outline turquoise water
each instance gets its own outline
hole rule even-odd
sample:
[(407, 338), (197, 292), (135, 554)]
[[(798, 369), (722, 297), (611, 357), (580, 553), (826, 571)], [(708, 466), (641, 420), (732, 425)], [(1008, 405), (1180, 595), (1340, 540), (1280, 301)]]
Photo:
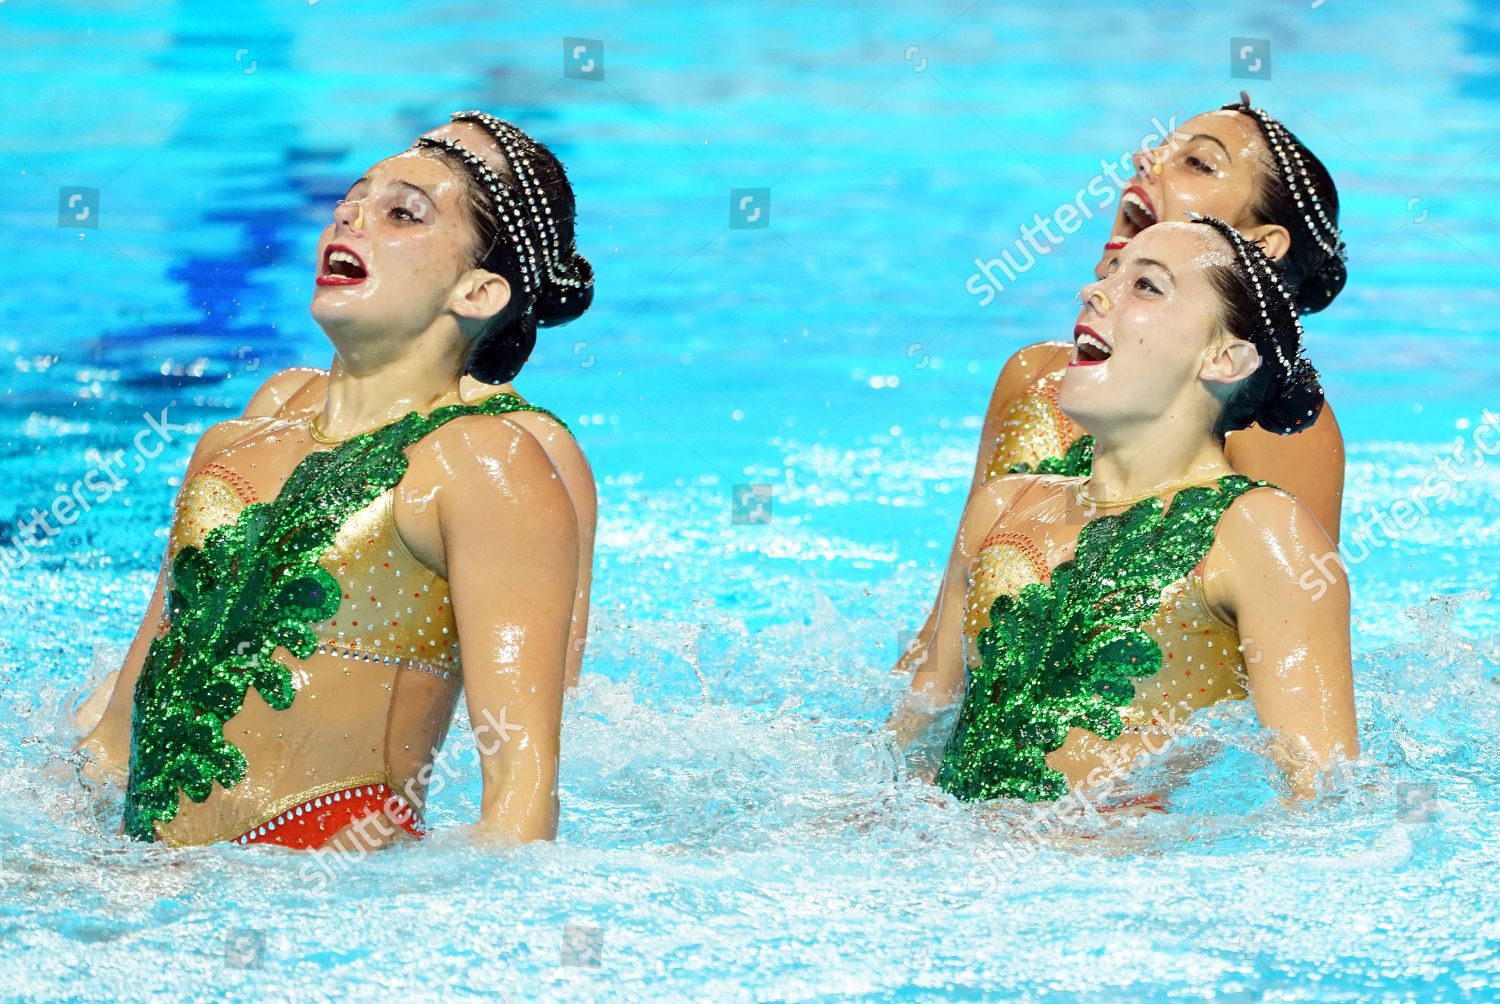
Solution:
[[(11, 553), (17, 521), (123, 450), (127, 483), (3, 578), (0, 614), (0, 904), (5, 998), (320, 999), (387, 992), (516, 999), (1480, 1000), (1497, 993), (1500, 635), (1495, 599), (1497, 462), (1473, 448), (1486, 409), (1498, 411), (1496, 134), (1500, 23), (1488, 3), (1076, 4), (558, 4), (243, 3), (227, 18), (200, 3), (67, 5), (9, 0), (0, 5), (0, 170), (9, 224), (0, 320), (0, 540)], [(143, 612), (174, 490), (197, 430), (238, 410), (268, 371), (330, 357), (308, 310), (316, 234), (350, 179), (463, 106), (516, 119), (559, 151), (579, 190), (581, 247), (599, 270), (597, 306), (576, 325), (546, 333), (519, 387), (573, 422), (601, 483), (596, 608), (584, 685), (567, 708), (559, 841), (505, 852), (473, 850), (456, 828), (478, 812), (475, 756), (461, 731), (443, 757), (433, 839), (328, 873), (286, 852), (143, 847), (114, 836), (119, 810), (41, 772), (73, 743), (64, 713), (89, 681), (113, 668)], [(1064, 334), (1107, 227), (1094, 219), (983, 307), (965, 282), (1039, 214), (1048, 215), (1163, 121), (1231, 101), (1243, 85), (1318, 151), (1340, 182), (1353, 280), (1308, 334), (1350, 447), (1344, 535), (1371, 545), (1355, 567), (1355, 652), (1365, 755), (1339, 800), (1295, 811), (1277, 802), (1247, 707), (1211, 712), (1216, 728), (1143, 778), (1175, 788), (1169, 815), (1037, 823), (1023, 813), (928, 802), (932, 790), (891, 779), (891, 754), (873, 732), (901, 686), (887, 672), (900, 636), (924, 615), (972, 461), (979, 416), (1000, 362), (1024, 342)], [(1394, 535), (1375, 525), (1458, 447), (1448, 496)], [(1230, 76), (1232, 37), (1270, 38), (1271, 80)], [(769, 228), (730, 229), (730, 188), (770, 188)], [(602, 39), (604, 79), (565, 77), (563, 37)], [(738, 485), (770, 485), (769, 523), (733, 522)], [(97, 189), (67, 210), (65, 187)]]

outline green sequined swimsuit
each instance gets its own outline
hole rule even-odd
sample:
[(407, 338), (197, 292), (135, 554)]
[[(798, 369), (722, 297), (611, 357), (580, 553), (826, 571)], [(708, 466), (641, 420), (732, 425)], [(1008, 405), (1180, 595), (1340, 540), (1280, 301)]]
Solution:
[[(937, 784), (963, 799), (1017, 797), (1030, 801), (1058, 799), (1068, 791), (1068, 777), (1047, 764), (1047, 755), (1062, 748), (1070, 729), (1080, 728), (1111, 742), (1127, 730), (1122, 711), (1148, 727), (1161, 707), (1194, 706), (1243, 693), (1237, 633), (1211, 615), (1195, 570), (1210, 549), (1219, 520), (1238, 496), (1268, 483), (1229, 474), (1210, 486), (1178, 490), (1168, 510), (1158, 498), (1143, 500), (1121, 514), (1094, 518), (1080, 531), (1074, 557), (1054, 567), (1042, 582), (1040, 558), (1033, 557), (1029, 574), (1019, 557), (1009, 566), (984, 566), (1021, 534), (998, 533), (983, 547), (974, 567), (1009, 582), (987, 607), (989, 624), (977, 633), (978, 664), (969, 671), (965, 697), (938, 771)], [(1137, 682), (1148, 678), (1152, 692), (1137, 697)]]
[[(241, 830), (280, 811), (269, 798), (379, 781), (394, 787), (419, 766), (420, 756), (397, 770), (390, 762), (426, 739), (442, 743), (458, 688), (457, 639), (445, 582), (410, 556), (394, 531), (392, 496), (408, 467), (407, 448), (455, 418), (525, 411), (549, 413), (502, 392), (477, 403), (446, 406), (425, 415), (414, 412), (384, 427), (304, 456), (271, 501), (257, 501), (243, 476), (212, 462), (185, 483), (173, 536), (199, 539), (172, 555), (164, 630), (152, 641), (135, 689), (124, 831), (137, 839), (150, 840), (178, 814), (180, 793), (201, 804), (218, 786)], [(247, 775), (247, 758), (225, 733), (225, 724), (244, 709), (253, 722), (234, 734), (263, 736), (266, 759), (306, 757), (332, 731), (331, 766), (262, 763), (255, 778), (266, 797), (233, 790)], [(343, 657), (293, 669), (275, 654), (279, 648), (304, 661), (318, 653)], [(400, 729), (421, 734), (404, 745), (384, 735)], [(230, 838), (234, 829), (215, 835), (197, 834), (188, 843)], [(251, 710), (245, 702), (252, 687), (264, 703)], [(287, 719), (295, 698), (302, 714)]]

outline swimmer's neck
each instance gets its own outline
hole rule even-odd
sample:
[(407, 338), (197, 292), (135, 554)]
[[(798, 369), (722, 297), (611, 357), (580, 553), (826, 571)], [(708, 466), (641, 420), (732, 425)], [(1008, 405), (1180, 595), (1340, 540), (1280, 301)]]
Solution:
[(426, 413), (441, 405), (460, 402), (460, 373), (465, 361), (459, 351), (464, 347), (436, 337), (418, 337), (404, 345), (399, 353), (382, 353), (366, 348), (361, 351), (338, 346), (328, 370), (327, 390), (323, 406), (317, 414), (318, 425), (324, 435), (340, 439), (383, 426), (413, 411)]
[(1093, 499), (1118, 499), (1145, 496), (1165, 487), (1210, 480), (1232, 472), (1222, 447), (1209, 429), (1196, 422), (1186, 420), (1168, 421), (1157, 420), (1129, 430), (1116, 429), (1102, 435), (1095, 433), (1095, 455), (1087, 492)]

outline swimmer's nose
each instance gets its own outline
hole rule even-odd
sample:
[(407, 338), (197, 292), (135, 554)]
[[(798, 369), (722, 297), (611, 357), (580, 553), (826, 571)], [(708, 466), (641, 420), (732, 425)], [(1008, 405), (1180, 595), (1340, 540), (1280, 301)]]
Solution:
[(333, 216), (335, 224), (356, 230), (362, 230), (364, 226), (364, 211), (362, 201), (339, 200), (334, 210)]
[(1097, 315), (1108, 311), (1111, 302), (1105, 292), (1100, 288), (1098, 283), (1083, 286), (1077, 298), (1082, 307)]
[(1139, 150), (1132, 154), (1132, 160), (1135, 170), (1136, 178), (1145, 179), (1150, 176), (1152, 166), (1157, 163), (1156, 158), (1149, 151)]

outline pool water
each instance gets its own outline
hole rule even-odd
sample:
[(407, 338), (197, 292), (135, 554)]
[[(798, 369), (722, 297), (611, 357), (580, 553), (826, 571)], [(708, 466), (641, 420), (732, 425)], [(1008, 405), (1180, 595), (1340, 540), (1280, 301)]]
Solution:
[[(522, 1000), (1492, 1000), (1500, 990), (1500, 620), (1494, 595), (1500, 462), (1482, 452), (1500, 412), (1495, 132), (1500, 24), (1492, 4), (1092, 4), (803, 4), (248, 2), (226, 17), (199, 3), (66, 5), (14, 0), (0, 5), (7, 280), (0, 295), (0, 624), (0, 929), (5, 999), (326, 999), (387, 994)], [(138, 625), (163, 547), (170, 502), (197, 432), (237, 411), (268, 372), (330, 357), (308, 313), (314, 244), (334, 200), (365, 167), (466, 106), (510, 117), (555, 146), (579, 191), (580, 246), (599, 271), (596, 306), (574, 326), (546, 331), (518, 386), (571, 421), (599, 477), (600, 515), (594, 618), (583, 684), (566, 709), (559, 840), (512, 850), (474, 848), (463, 836), (480, 794), (472, 742), (460, 729), (443, 754), (431, 840), (350, 863), (234, 846), (175, 851), (118, 837), (119, 801), (96, 803), (58, 768), (74, 740), (68, 713), (90, 682), (114, 668)], [(1344, 537), (1352, 542), (1358, 707), (1365, 753), (1328, 802), (1292, 809), (1280, 802), (1247, 705), (1204, 713), (1210, 736), (1185, 740), (1137, 779), (1172, 791), (1170, 812), (1137, 819), (957, 805), (904, 778), (877, 727), (902, 687), (886, 670), (925, 612), (966, 486), (981, 412), (1000, 362), (1026, 341), (1065, 334), (1108, 224), (1093, 219), (981, 306), (968, 279), (1155, 127), (1233, 99), (1243, 86), (1316, 149), (1340, 182), (1352, 282), (1308, 334), (1349, 445)], [(117, 456), (122, 484), (20, 564), (17, 523)], [(1269, 39), (1269, 80), (1231, 74), (1234, 38)], [(1392, 508), (1438, 469), (1448, 489), (1415, 519)]]

